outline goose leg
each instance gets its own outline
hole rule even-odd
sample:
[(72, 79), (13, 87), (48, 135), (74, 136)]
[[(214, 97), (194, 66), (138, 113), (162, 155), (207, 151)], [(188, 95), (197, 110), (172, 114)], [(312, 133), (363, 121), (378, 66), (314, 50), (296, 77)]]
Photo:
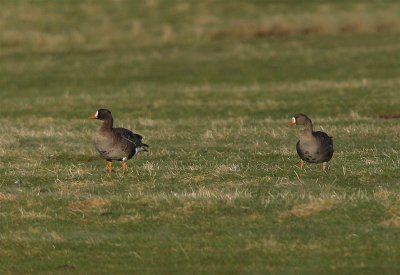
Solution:
[(304, 161), (302, 160), (301, 159), (299, 165), (300, 169), (303, 169), (304, 165)]
[(323, 164), (322, 168), (323, 172), (326, 172), (327, 162), (323, 162)]
[(125, 157), (123, 160), (122, 166), (123, 174), (125, 175), (126, 174), (127, 164), (127, 160)]
[(112, 173), (112, 161), (107, 161), (107, 168), (109, 173)]

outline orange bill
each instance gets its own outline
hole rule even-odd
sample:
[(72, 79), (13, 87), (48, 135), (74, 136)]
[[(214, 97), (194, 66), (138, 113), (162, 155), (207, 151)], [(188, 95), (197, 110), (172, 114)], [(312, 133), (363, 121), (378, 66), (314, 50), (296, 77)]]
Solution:
[(292, 126), (296, 124), (296, 120), (295, 117), (292, 117), (291, 121), (288, 123), (288, 126)]

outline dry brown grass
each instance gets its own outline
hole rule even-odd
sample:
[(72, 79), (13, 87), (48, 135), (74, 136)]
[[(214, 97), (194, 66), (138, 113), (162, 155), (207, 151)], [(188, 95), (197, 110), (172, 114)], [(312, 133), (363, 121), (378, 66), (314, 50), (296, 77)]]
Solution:
[(218, 175), (222, 175), (232, 173), (238, 173), (242, 170), (241, 169), (240, 165), (234, 163), (231, 163), (227, 164), (220, 164), (215, 167), (215, 174)]
[(201, 187), (197, 190), (177, 192), (160, 192), (156, 194), (151, 196), (144, 194), (136, 193), (131, 196), (132, 197), (139, 199), (147, 204), (155, 204), (161, 201), (165, 201), (176, 200), (184, 201), (189, 200), (194, 203), (196, 201), (202, 205), (203, 203), (213, 205), (220, 200), (228, 202), (245, 199), (247, 200), (252, 199), (252, 194), (248, 190), (238, 189), (233, 191), (229, 190), (210, 189), (210, 188)]
[(47, 234), (50, 239), (55, 242), (63, 242), (64, 240), (63, 236), (59, 233), (55, 231), (51, 231)]
[(69, 210), (74, 211), (83, 211), (93, 209), (100, 209), (109, 204), (110, 204), (110, 201), (106, 199), (100, 198), (90, 198), (84, 200), (69, 204), (67, 207)]
[(400, 202), (400, 194), (399, 194), (395, 192), (391, 191), (381, 188), (373, 193), (374, 198), (383, 202), (387, 202), (391, 199), (399, 200)]
[[(355, 5), (347, 11), (331, 7), (319, 6), (314, 13), (296, 14), (297, 13), (279, 14), (266, 17), (253, 16), (257, 19), (236, 19), (231, 21), (222, 14), (214, 13), (207, 9), (196, 9), (195, 5), (187, 3), (179, 3), (172, 7), (170, 11), (177, 15), (191, 13), (193, 20), (183, 20), (180, 24), (172, 24), (162, 21), (156, 25), (149, 25), (145, 19), (134, 17), (123, 18), (126, 22), (122, 26), (104, 6), (91, 3), (79, 3), (74, 8), (75, 13), (85, 18), (79, 26), (69, 26), (66, 22), (67, 15), (29, 4), (10, 6), (0, 11), (0, 45), (10, 50), (15, 48), (60, 49), (67, 47), (77, 47), (100, 48), (130, 43), (135, 44), (172, 44), (180, 41), (228, 38), (239, 39), (296, 35), (334, 35), (344, 33), (359, 33), (400, 32), (400, 24), (399, 9), (397, 5), (392, 5), (377, 11), (360, 7)], [(159, 2), (155, 0), (148, 0), (143, 4), (146, 9), (155, 10), (159, 9)], [(50, 24), (64, 26), (57, 31), (50, 31), (42, 26)]]
[(343, 33), (366, 33), (389, 32), (400, 32), (400, 19), (396, 14), (396, 10), (392, 11), (387, 10), (383, 12), (363, 11), (341, 12), (332, 12), (323, 11), (312, 14), (287, 16), (279, 15), (269, 18), (261, 19), (257, 21), (233, 21), (227, 26), (218, 30), (211, 34), (211, 37), (216, 39), (225, 37), (241, 39), (243, 38), (264, 37), (299, 35), (333, 35)]
[[(330, 80), (307, 80), (298, 82), (286, 83), (272, 83), (253, 85), (243, 85), (237, 84), (233, 85), (223, 84), (219, 84), (213, 85), (213, 90), (224, 91), (229, 91), (234, 94), (238, 93), (253, 92), (283, 92), (287, 93), (298, 92), (307, 92), (318, 91), (325, 92), (333, 90), (341, 90), (343, 91), (352, 89), (373, 88), (397, 88), (400, 84), (400, 78), (384, 79), (363, 79), (341, 80), (334, 81)], [(370, 50), (376, 52), (386, 52), (392, 50), (386, 46), (376, 46), (373, 50), (371, 49), (357, 47), (356, 49), (343, 47), (335, 49), (339, 54), (344, 53), (348, 53), (354, 50), (363, 51), (368, 54)], [(197, 85), (195, 86), (187, 85), (181, 88), (183, 92), (206, 92), (210, 90), (209, 84), (204, 85)], [(265, 100), (266, 107), (285, 106), (285, 101), (269, 100)], [(192, 102), (185, 101), (185, 104), (189, 104), (193, 106), (204, 104), (204, 103), (193, 100)], [(232, 100), (227, 99), (220, 103), (224, 104), (227, 102), (232, 102)], [(259, 102), (253, 102), (253, 104), (262, 104)], [(239, 103), (236, 99), (234, 105)]]
[(23, 219), (36, 220), (51, 219), (52, 217), (46, 213), (44, 211), (44, 213), (31, 210), (26, 210), (22, 208), (20, 208), (19, 211), (20, 215), (19, 217)]
[(379, 118), (388, 119), (400, 119), (400, 112), (388, 112), (386, 113), (379, 113), (378, 116)]
[(245, 249), (248, 250), (256, 249), (261, 248), (268, 249), (277, 253), (282, 250), (286, 249), (286, 245), (273, 239), (266, 239), (264, 238), (260, 240), (250, 240), (246, 241)]
[(0, 192), (0, 202), (3, 201), (15, 201), (17, 198), (17, 196), (12, 194), (8, 194)]
[(166, 44), (172, 43), (174, 41), (175, 35), (172, 27), (168, 25), (166, 25), (162, 27), (162, 30), (161, 41)]
[(138, 223), (144, 220), (144, 216), (138, 213), (135, 213), (131, 215), (127, 215), (121, 216), (116, 219), (111, 219), (107, 222), (109, 223), (116, 224), (137, 223)]
[(385, 227), (391, 227), (400, 228), (400, 216), (395, 216), (387, 220), (381, 222), (381, 225)]
[(400, 226), (400, 195), (394, 192), (384, 191), (382, 191), (378, 193), (377, 197), (381, 199), (383, 204), (386, 205), (387, 209), (387, 213), (390, 217), (390, 218), (383, 221), (380, 224), (385, 227), (392, 227), (399, 228)]
[(282, 217), (292, 216), (299, 217), (305, 217), (320, 213), (320, 212), (329, 210), (334, 206), (334, 202), (332, 200), (322, 199), (313, 199), (309, 201), (309, 202), (301, 204), (296, 205), (290, 210), (282, 214)]

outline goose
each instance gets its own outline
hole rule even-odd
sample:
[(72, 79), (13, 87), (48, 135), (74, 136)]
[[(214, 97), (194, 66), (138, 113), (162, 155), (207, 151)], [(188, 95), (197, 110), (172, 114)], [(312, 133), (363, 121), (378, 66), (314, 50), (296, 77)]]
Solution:
[(318, 131), (313, 131), (313, 125), (311, 119), (305, 114), (300, 113), (294, 115), (288, 125), (290, 126), (297, 125), (304, 125), (303, 132), (300, 136), (296, 146), (297, 153), (301, 159), (300, 164), (300, 168), (302, 169), (304, 165), (304, 161), (311, 163), (322, 163), (322, 170), (326, 173), (327, 162), (331, 160), (334, 151), (333, 146), (333, 142), (332, 138), (324, 132)]
[(106, 159), (108, 172), (112, 174), (112, 161), (122, 161), (122, 169), (124, 176), (127, 168), (127, 161), (133, 157), (136, 154), (142, 151), (148, 151), (148, 145), (141, 142), (143, 138), (142, 136), (124, 128), (113, 128), (113, 118), (110, 110), (106, 109), (98, 109), (95, 114), (88, 117), (91, 119), (96, 119), (104, 121), (94, 136), (94, 143), (97, 150), (102, 157)]

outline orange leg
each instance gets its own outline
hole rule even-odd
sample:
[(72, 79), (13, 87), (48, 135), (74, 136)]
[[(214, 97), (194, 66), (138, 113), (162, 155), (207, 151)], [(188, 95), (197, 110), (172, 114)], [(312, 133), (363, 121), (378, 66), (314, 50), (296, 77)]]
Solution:
[(109, 173), (112, 173), (112, 161), (107, 161), (107, 168)]
[(323, 164), (322, 168), (323, 172), (327, 173), (326, 172), (327, 162), (323, 162)]
[(304, 165), (304, 161), (302, 159), (299, 164), (300, 169), (303, 169)]
[(125, 176), (127, 167), (127, 162), (125, 161), (124, 160), (122, 165), (123, 173)]

